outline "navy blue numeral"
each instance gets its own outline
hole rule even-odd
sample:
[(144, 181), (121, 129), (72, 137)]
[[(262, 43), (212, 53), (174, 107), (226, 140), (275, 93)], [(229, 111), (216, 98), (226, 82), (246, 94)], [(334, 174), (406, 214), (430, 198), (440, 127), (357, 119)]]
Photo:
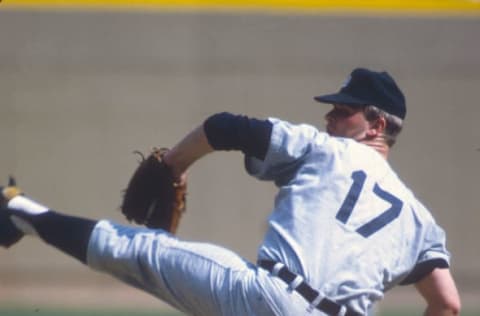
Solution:
[[(399, 215), (403, 206), (403, 202), (392, 194), (384, 190), (376, 183), (375, 184), (373, 191), (375, 195), (391, 204), (391, 207), (375, 218), (358, 228), (356, 232), (366, 238), (367, 238), (397, 218)], [(349, 191), (336, 216), (336, 219), (345, 224), (346, 224), (353, 211), (354, 207), (357, 202), (366, 180), (366, 173), (360, 170), (352, 173), (351, 177), (353, 181)]]
[(350, 216), (356, 203), (357, 203), (359, 196), (361, 192), (366, 179), (366, 172), (359, 170), (361, 171), (356, 171), (352, 173), (351, 177), (353, 182), (347, 195), (341, 207), (336, 216), (336, 219), (345, 224)]

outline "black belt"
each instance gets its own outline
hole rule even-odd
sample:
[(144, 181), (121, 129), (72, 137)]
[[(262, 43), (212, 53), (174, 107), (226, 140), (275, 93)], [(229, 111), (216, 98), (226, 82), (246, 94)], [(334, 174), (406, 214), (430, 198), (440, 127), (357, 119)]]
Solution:
[[(315, 308), (329, 315), (334, 316), (340, 315), (342, 310), (342, 306), (327, 298), (320, 298), (320, 293), (311, 287), (296, 274), (292, 272), (284, 265), (280, 263), (277, 266), (277, 262), (268, 260), (259, 260), (257, 265), (267, 270), (274, 275), (277, 276), (289, 286), (291, 290), (295, 290), (311, 304), (312, 310)], [(360, 316), (360, 314), (350, 310), (346, 309), (344, 316)], [(277, 269), (279, 271), (273, 271)]]

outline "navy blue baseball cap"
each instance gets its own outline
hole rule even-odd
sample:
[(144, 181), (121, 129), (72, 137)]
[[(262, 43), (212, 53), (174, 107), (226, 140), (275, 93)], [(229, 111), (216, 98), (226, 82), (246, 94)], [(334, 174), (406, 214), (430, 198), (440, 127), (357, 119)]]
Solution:
[(361, 106), (372, 105), (388, 113), (404, 119), (406, 115), (406, 104), (404, 95), (391, 76), (386, 72), (377, 72), (362, 68), (355, 68), (352, 72), (342, 88), (337, 93), (314, 97), (315, 100), (321, 103), (349, 105), (350, 106)]

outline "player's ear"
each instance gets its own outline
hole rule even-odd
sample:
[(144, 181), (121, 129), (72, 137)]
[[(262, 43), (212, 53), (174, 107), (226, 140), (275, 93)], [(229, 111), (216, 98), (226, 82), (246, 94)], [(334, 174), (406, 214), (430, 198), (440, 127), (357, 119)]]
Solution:
[(380, 116), (379, 117), (369, 122), (369, 127), (367, 131), (367, 135), (369, 138), (373, 138), (379, 136), (383, 134), (386, 128), (387, 122), (385, 118), (386, 117)]

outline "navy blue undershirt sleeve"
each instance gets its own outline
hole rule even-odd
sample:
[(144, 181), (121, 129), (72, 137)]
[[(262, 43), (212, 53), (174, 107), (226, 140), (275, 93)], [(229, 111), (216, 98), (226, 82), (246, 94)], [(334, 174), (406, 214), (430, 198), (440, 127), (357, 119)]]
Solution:
[(261, 160), (264, 160), (269, 147), (271, 134), (273, 125), (269, 120), (261, 120), (241, 115), (236, 115), (225, 112), (215, 114), (206, 119), (203, 126), (209, 143), (215, 150), (241, 150), (245, 155), (252, 156)]
[(97, 222), (92, 220), (76, 217), (64, 215), (53, 211), (49, 211), (45, 213), (36, 215), (22, 214), (15, 213), (31, 223), (41, 238), (47, 243), (72, 256), (86, 265), (87, 251), (88, 245), (93, 229)]
[(436, 268), (448, 268), (449, 266), (447, 261), (439, 258), (440, 259), (434, 259), (417, 264), (411, 272), (399, 285), (408, 285), (413, 284), (419, 281), (432, 272)]

